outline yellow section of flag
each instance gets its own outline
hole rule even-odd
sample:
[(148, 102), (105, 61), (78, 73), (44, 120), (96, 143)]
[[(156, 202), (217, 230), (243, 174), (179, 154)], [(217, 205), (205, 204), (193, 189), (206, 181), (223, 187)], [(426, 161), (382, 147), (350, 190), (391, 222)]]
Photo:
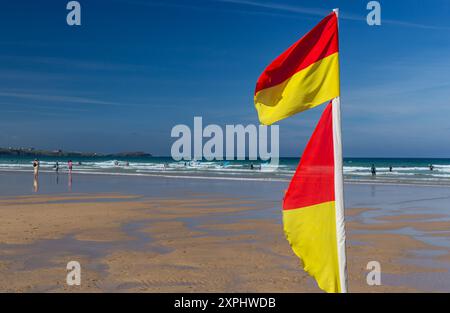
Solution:
[(262, 90), (255, 95), (255, 105), (257, 109), (260, 122), (265, 125), (270, 125), (278, 121), (300, 112), (304, 111), (319, 105), (331, 99), (339, 96), (339, 65), (338, 52), (314, 63), (307, 68), (297, 73), (281, 84)]
[(324, 291), (334, 293), (341, 292), (339, 277), (338, 258), (336, 234), (335, 201), (328, 202), (293, 210), (283, 210), (283, 221), (285, 234), (294, 252), (303, 262), (303, 267), (305, 271), (315, 278), (319, 287)]

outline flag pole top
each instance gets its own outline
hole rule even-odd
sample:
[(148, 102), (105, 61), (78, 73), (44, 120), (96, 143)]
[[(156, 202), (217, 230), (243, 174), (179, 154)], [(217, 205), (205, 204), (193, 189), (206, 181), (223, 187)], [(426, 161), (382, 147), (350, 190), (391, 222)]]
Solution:
[(337, 15), (335, 16), (339, 17), (339, 8), (335, 8), (334, 10), (333, 8), (333, 12)]

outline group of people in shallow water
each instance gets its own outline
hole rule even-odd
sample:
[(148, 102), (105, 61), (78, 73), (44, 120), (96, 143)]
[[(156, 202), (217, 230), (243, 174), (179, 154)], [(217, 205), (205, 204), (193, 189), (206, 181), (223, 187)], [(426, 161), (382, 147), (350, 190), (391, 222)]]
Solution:
[[(38, 159), (35, 159), (33, 162), (33, 167), (35, 179), (37, 176), (38, 178), (39, 172), (40, 163)], [(72, 173), (73, 165), (73, 164), (72, 160), (69, 160), (67, 164), (67, 167), (69, 171), (69, 173)], [(58, 172), (59, 174), (59, 167), (60, 169), (59, 163), (57, 160), (53, 168), (57, 174)]]
[[(34, 192), (38, 192), (39, 186), (38, 180), (40, 163), (38, 159), (33, 160), (34, 180), (33, 182)], [(69, 176), (68, 182), (69, 190), (71, 190), (72, 184), (72, 174), (73, 164), (72, 160), (69, 160), (67, 164), (67, 165)], [(58, 161), (57, 160), (53, 168), (55, 170), (56, 176), (56, 180), (58, 184), (59, 178), (58, 180), (60, 166)]]
[[(376, 176), (376, 168), (374, 164), (372, 164), (371, 169), (372, 176)], [(432, 170), (433, 172), (434, 168), (433, 164), (429, 164), (428, 166), (431, 172)], [(393, 168), (392, 166), (389, 166), (389, 172), (392, 172)]]

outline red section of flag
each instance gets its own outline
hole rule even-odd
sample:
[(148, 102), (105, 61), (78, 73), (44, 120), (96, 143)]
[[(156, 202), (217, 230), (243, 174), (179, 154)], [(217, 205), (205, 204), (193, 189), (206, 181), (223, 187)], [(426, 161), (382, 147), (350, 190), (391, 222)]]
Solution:
[(283, 210), (288, 210), (301, 208), (335, 200), (334, 181), (334, 154), (332, 116), (332, 103), (330, 102), (323, 113), (319, 122), (305, 149), (298, 167), (292, 179), (284, 199)]
[(261, 90), (275, 86), (283, 82), (301, 70), (322, 59), (339, 51), (338, 42), (338, 21), (335, 13), (333, 12), (325, 18), (315, 27), (287, 50), (273, 61), (265, 70), (261, 75), (256, 85), (255, 94)]

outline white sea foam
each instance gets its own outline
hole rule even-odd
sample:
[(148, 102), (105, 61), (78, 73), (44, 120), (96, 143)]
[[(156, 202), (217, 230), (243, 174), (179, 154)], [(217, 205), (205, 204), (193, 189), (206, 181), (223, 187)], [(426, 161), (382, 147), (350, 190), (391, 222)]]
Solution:
[[(186, 178), (223, 179), (275, 181), (289, 181), (295, 171), (296, 162), (281, 164), (277, 167), (267, 164), (255, 162), (251, 169), (251, 162), (224, 161), (206, 162), (194, 161), (182, 162), (160, 159), (142, 161), (126, 162), (122, 160), (112, 160), (84, 161), (80, 164), (74, 161), (74, 173), (80, 173), (138, 176), (181, 177)], [(352, 182), (356, 180), (381, 183), (387, 182), (392, 183), (398, 182), (407, 184), (421, 181), (425, 183), (450, 184), (450, 165), (434, 165), (434, 171), (430, 171), (429, 166), (394, 166), (391, 172), (387, 166), (377, 166), (377, 176), (372, 178), (370, 166), (362, 166), (355, 162), (355, 166), (345, 165), (343, 169), (345, 179)], [(32, 172), (32, 162), (28, 160), (19, 160), (19, 162), (0, 160), (0, 171), (17, 171)], [(40, 161), (41, 171), (48, 172), (54, 171), (55, 161)], [(59, 162), (60, 171), (63, 173), (67, 171), (67, 162)]]

